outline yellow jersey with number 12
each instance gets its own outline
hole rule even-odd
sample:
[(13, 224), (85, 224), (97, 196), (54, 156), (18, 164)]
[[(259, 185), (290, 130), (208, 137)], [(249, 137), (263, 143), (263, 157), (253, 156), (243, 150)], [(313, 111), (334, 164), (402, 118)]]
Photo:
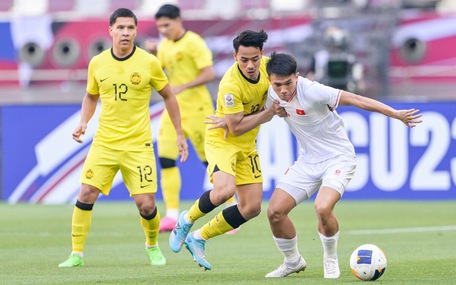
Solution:
[(162, 69), (159, 61), (156, 57), (135, 46), (132, 53), (125, 58), (118, 58), (112, 53), (112, 49), (106, 50), (98, 55), (93, 57), (89, 64), (88, 70), (87, 93), (95, 95), (100, 94), (101, 110), (98, 129), (93, 141), (93, 145), (101, 145), (110, 149), (131, 151), (149, 149), (152, 145), (152, 140), (150, 124), (150, 112), (149, 108), (152, 88), (158, 91), (162, 90), (168, 82), (167, 78)]

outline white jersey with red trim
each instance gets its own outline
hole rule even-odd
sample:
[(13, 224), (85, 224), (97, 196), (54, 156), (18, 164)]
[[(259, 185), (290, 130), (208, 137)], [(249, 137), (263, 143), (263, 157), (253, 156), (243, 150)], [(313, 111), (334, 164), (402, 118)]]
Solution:
[(343, 120), (336, 111), (342, 91), (299, 76), (297, 87), (297, 91), (290, 101), (282, 101), (270, 85), (268, 92), (268, 98), (265, 106), (270, 107), (274, 100), (278, 100), (282, 106), (286, 109), (288, 117), (284, 118), (300, 145), (300, 155), (303, 155), (306, 162), (313, 163), (317, 163), (339, 155), (350, 156), (355, 157), (355, 153), (354, 148), (347, 135)]

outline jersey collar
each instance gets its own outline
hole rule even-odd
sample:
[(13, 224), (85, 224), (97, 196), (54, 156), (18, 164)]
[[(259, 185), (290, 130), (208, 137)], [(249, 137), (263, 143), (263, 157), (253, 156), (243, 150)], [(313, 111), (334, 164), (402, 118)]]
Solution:
[(134, 54), (136, 49), (136, 45), (134, 45), (131, 53), (127, 56), (123, 58), (119, 58), (116, 56), (115, 56), (113, 52), (113, 48), (109, 49), (111, 50), (111, 54), (114, 59), (120, 61), (124, 61), (129, 59)]
[(238, 70), (244, 79), (245, 79), (250, 83), (255, 84), (259, 82), (260, 81), (260, 77), (261, 73), (259, 73), (257, 80), (253, 80), (245, 76), (241, 70), (238, 64), (237, 66)]
[(290, 103), (296, 96), (297, 92), (297, 88), (296, 88), (293, 93), (291, 97), (287, 102)]

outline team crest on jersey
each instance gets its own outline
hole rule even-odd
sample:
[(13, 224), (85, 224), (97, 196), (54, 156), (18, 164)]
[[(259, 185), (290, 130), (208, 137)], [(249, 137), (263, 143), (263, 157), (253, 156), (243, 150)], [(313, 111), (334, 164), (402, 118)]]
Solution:
[(141, 75), (139, 73), (135, 72), (131, 74), (130, 79), (131, 83), (134, 85), (138, 85), (141, 81)]
[(183, 59), (183, 54), (180, 52), (178, 52), (175, 56), (176, 61), (179, 61)]
[(305, 111), (301, 109), (296, 109), (296, 113), (299, 115), (306, 115)]
[(87, 170), (86, 174), (85, 175), (85, 176), (87, 179), (91, 179), (93, 176), (93, 172), (91, 169)]
[(226, 107), (233, 107), (234, 105), (234, 98), (233, 94), (225, 94), (225, 103)]

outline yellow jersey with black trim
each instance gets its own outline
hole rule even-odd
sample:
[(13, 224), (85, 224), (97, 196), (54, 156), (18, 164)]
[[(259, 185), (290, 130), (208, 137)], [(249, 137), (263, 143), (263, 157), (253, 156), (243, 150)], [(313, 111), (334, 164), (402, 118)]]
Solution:
[(88, 68), (87, 93), (95, 95), (100, 94), (101, 106), (101, 111), (99, 119), (99, 125), (92, 144), (118, 150), (141, 150), (152, 147), (152, 139), (150, 123), (150, 100), (153, 88), (159, 91), (166, 86), (168, 80), (161, 67), (159, 60), (154, 56), (135, 46), (131, 54), (125, 58), (118, 58), (112, 53), (112, 49), (106, 50), (91, 59)]
[[(263, 107), (267, 98), (267, 92), (270, 84), (267, 75), (266, 68), (266, 64), (270, 57), (263, 56), (259, 68), (259, 77), (258, 81), (252, 81), (244, 76), (238, 66), (238, 62), (235, 62), (228, 70), (220, 81), (216, 107), (216, 116), (223, 117), (228, 114), (234, 114), (243, 112), (245, 117), (260, 111)], [(226, 141), (243, 149), (250, 149), (255, 147), (256, 139), (260, 126), (258, 126), (240, 136), (229, 134), (227, 139), (224, 138), (224, 130), (220, 128), (206, 131), (206, 139), (211, 140)]]
[[(211, 51), (207, 46), (203, 38), (199, 35), (191, 31), (187, 31), (179, 40), (175, 41), (165, 38), (161, 41), (158, 49), (157, 56), (166, 72), (171, 86), (177, 86), (185, 84), (192, 81), (200, 75), (202, 69), (213, 65), (213, 56)], [(201, 85), (186, 89), (176, 95), (181, 111), (183, 118), (192, 110), (197, 109), (200, 104), (209, 104), (213, 106), (211, 95), (205, 85)]]

